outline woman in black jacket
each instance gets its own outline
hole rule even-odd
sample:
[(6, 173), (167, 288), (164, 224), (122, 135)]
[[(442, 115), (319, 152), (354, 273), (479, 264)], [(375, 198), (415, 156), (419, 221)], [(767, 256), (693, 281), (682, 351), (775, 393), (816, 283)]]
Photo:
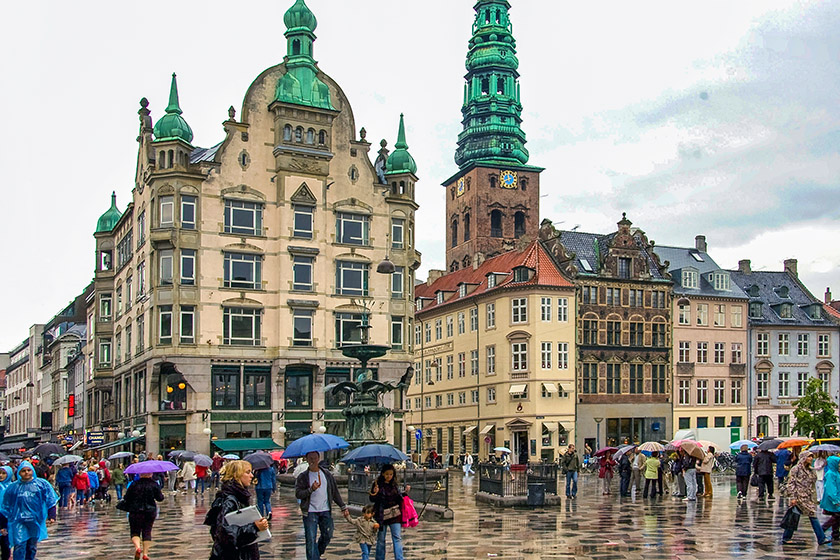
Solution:
[(379, 523), (380, 527), (377, 537), (377, 541), (375, 557), (376, 560), (385, 560), (386, 529), (390, 527), (393, 544), (395, 560), (404, 560), (401, 532), (403, 498), (410, 490), (410, 484), (405, 487), (405, 495), (399, 491), (395, 468), (392, 464), (386, 464), (382, 468), (379, 476), (372, 486), (370, 493), (370, 501), (374, 503), (374, 519)]
[(151, 531), (157, 514), (157, 507), (156, 503), (165, 500), (160, 488), (152, 478), (152, 473), (140, 475), (139, 479), (130, 484), (124, 496), (121, 508), (128, 512), (131, 540), (135, 547), (135, 560), (139, 559), (142, 553), (143, 560), (148, 560), (152, 539)]
[(221, 488), (203, 522), (211, 527), (210, 532), (214, 543), (209, 560), (259, 560), (259, 547), (254, 542), (257, 538), (258, 532), (266, 530), (269, 525), (265, 518), (249, 524), (240, 526), (230, 525), (225, 517), (228, 513), (250, 506), (250, 496), (249, 490), (253, 477), (252, 467), (250, 463), (240, 460), (233, 460), (226, 465)]

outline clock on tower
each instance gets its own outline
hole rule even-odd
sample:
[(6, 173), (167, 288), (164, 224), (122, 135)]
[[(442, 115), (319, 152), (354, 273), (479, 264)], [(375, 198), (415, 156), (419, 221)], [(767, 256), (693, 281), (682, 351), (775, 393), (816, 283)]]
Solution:
[(518, 185), (518, 180), (516, 171), (506, 170), (500, 171), (500, 187), (508, 189), (516, 189)]

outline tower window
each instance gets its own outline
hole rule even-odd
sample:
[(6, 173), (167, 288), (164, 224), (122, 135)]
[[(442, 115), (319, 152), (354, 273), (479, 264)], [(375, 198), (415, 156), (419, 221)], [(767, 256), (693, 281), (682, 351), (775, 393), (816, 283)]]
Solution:
[(451, 246), (456, 247), (458, 243), (458, 225), (457, 220), (453, 220), (451, 226)]
[(490, 87), (489, 82), (489, 78), (485, 78), (487, 77), (481, 79), (481, 94), (484, 95), (489, 95), (489, 91)]
[(283, 140), (289, 143), (292, 139), (292, 129), (291, 125), (286, 124), (284, 128), (283, 136)]
[(491, 237), (499, 238), (503, 237), (502, 218), (502, 214), (500, 210), (493, 210), (490, 215), (491, 219)]
[(292, 45), (292, 54), (295, 55), (300, 55), (301, 53), (301, 45), (300, 40), (296, 39), (294, 39)]
[(504, 95), (505, 91), (505, 81), (503, 77), (497, 77), (496, 82), (497, 80), (497, 94), (500, 95)]
[(495, 175), (491, 175), (493, 176), (490, 176), (490, 188), (496, 188), (497, 180), (496, 176)]
[(525, 216), (523, 212), (516, 212), (514, 216), (514, 234), (515, 238), (521, 238), (525, 233)]
[(306, 143), (309, 144), (314, 144), (315, 133), (314, 129), (309, 129), (307, 130), (306, 135)]
[(299, 143), (303, 142), (303, 128), (298, 126), (295, 130), (295, 141)]
[(470, 240), (470, 215), (471, 214), (467, 213), (464, 216), (464, 234), (463, 232), (464, 241), (466, 241)]
[(519, 184), (520, 188), (522, 191), (526, 191), (528, 182), (526, 178), (520, 178), (519, 180)]
[(488, 9), (484, 14), (485, 19), (485, 23), (489, 24), (491, 21), (491, 17), (490, 12)]
[(318, 134), (318, 141), (319, 145), (325, 145), (326, 143), (326, 133), (324, 130), (320, 130)]

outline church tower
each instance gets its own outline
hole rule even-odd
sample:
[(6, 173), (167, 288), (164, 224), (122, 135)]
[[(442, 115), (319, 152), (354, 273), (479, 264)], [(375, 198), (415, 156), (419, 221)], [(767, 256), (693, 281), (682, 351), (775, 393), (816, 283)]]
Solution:
[(506, 0), (478, 0), (475, 5), (476, 16), (466, 61), (467, 70), (462, 111), (463, 129), (458, 138), (455, 160), (460, 170), (442, 185), (446, 187), (447, 267), (450, 272), (514, 248), (520, 238), (536, 238), (539, 227), (539, 175), (542, 168), (527, 165), (528, 157), (525, 135), (521, 128), (521, 103), (516, 45), (509, 16), (510, 3)]

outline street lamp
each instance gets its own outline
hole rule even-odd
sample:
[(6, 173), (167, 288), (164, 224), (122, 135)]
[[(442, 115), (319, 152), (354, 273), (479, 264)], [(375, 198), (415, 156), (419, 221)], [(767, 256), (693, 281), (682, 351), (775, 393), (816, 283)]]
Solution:
[(594, 419), (596, 423), (596, 451), (601, 448), (600, 443), (600, 423), (604, 420), (603, 416), (598, 418), (594, 418)]
[(131, 433), (131, 436), (136, 438), (140, 436), (141, 434), (141, 433), (138, 429), (134, 429)]
[(322, 425), (318, 428), (318, 432), (322, 434), (325, 433), (326, 433), (327, 429), (324, 425)]

